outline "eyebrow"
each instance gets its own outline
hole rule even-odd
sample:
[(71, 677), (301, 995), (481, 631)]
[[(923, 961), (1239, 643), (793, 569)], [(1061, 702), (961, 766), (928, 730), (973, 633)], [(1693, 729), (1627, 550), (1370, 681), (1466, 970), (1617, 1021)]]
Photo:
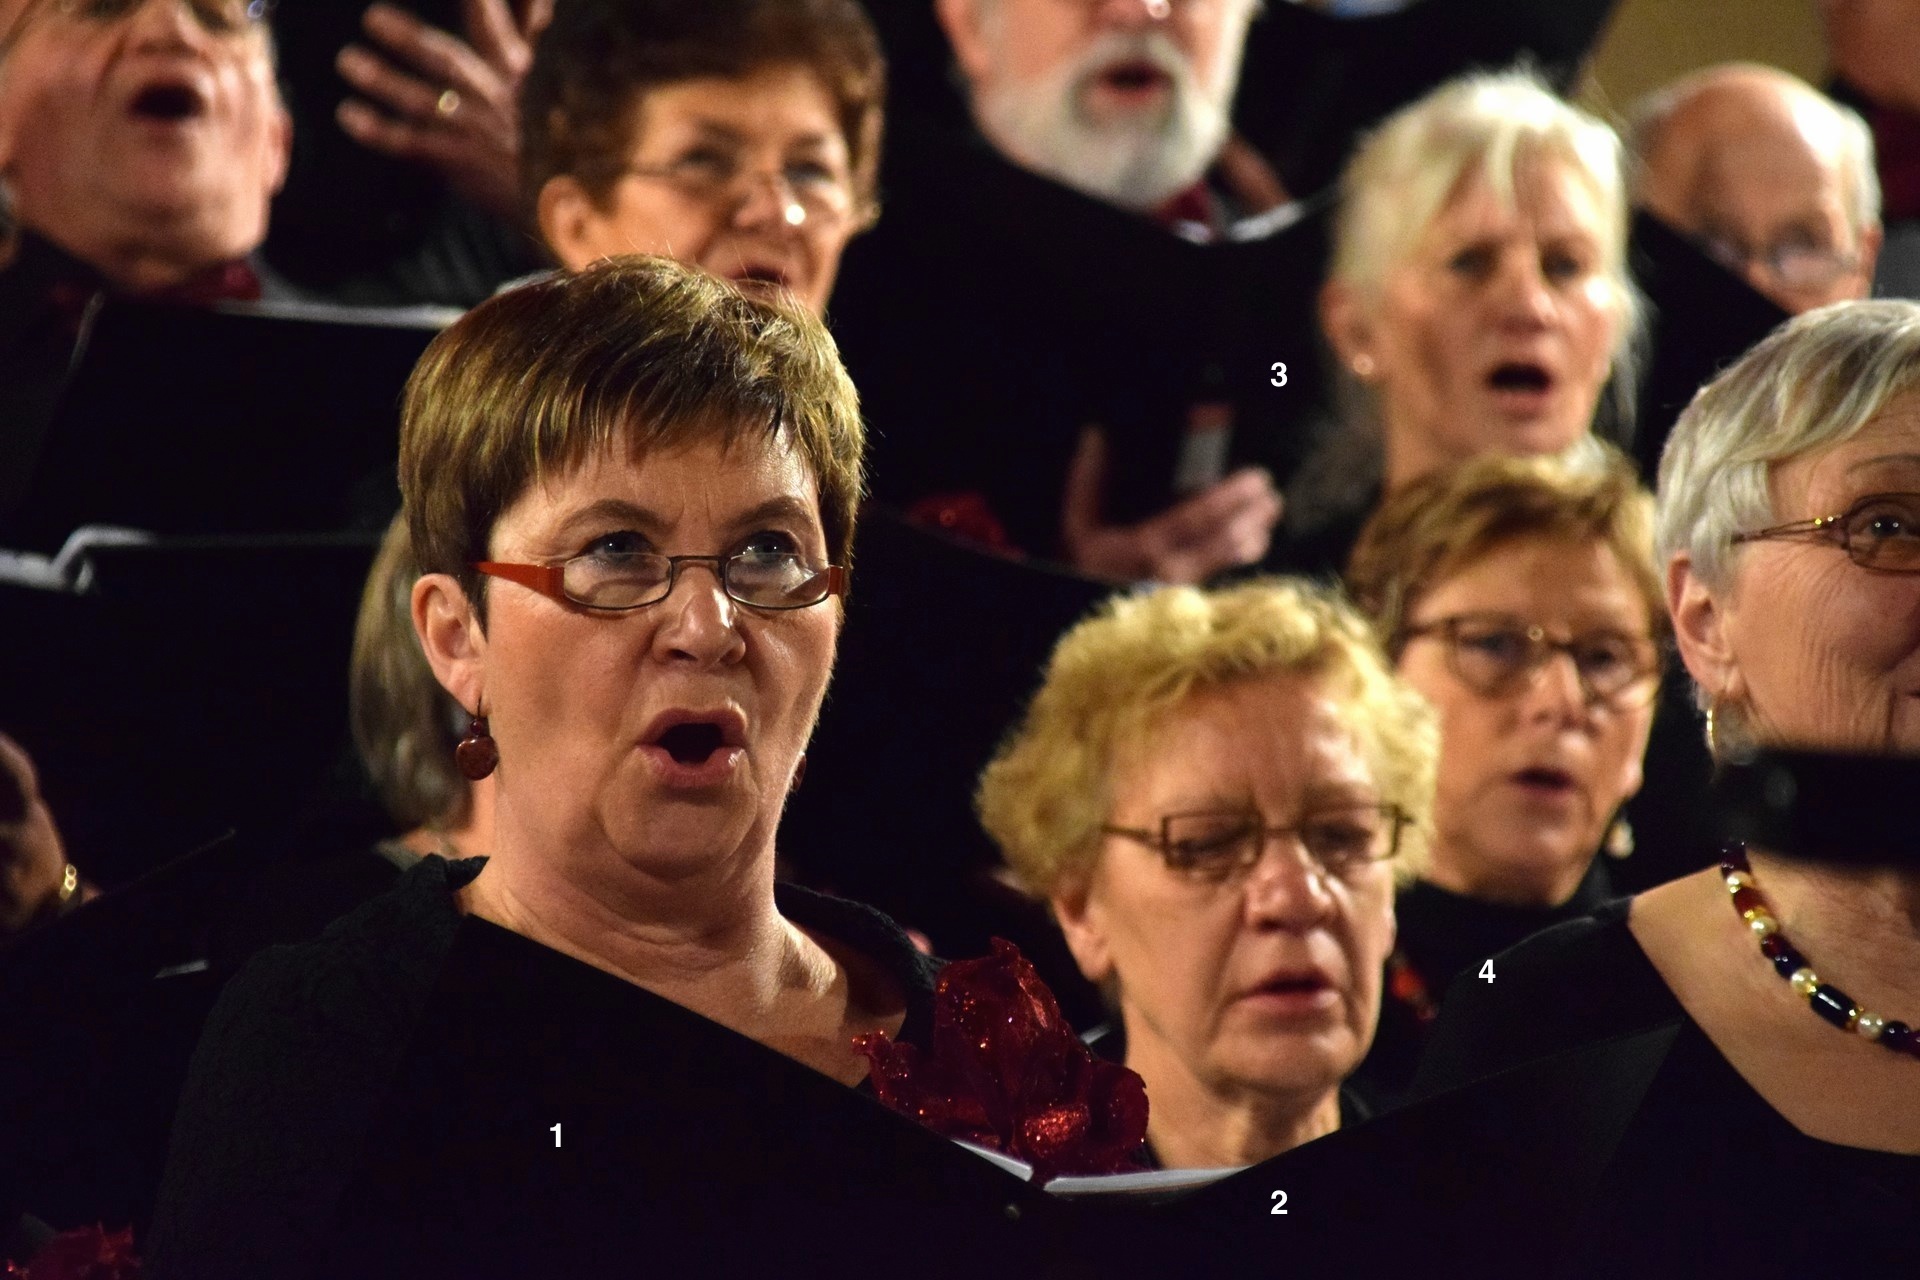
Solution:
[[(670, 522), (658, 513), (623, 499), (602, 498), (570, 514), (558, 526), (555, 536), (563, 538), (581, 526), (612, 522), (627, 524), (650, 535), (665, 531)], [(779, 495), (732, 517), (725, 524), (730, 530), (738, 531), (772, 522), (785, 521), (817, 529), (820, 522), (809, 504), (790, 495)]]
[[(694, 126), (700, 132), (734, 144), (744, 144), (752, 140), (745, 132), (727, 123), (710, 118), (700, 117), (694, 120)], [(831, 141), (832, 133), (815, 130), (806, 132), (785, 140), (785, 146), (825, 146)]]
[(1903, 465), (1920, 466), (1920, 453), (1895, 453), (1874, 456), (1854, 462), (1845, 470), (1850, 474), (1877, 467), (1892, 465)]

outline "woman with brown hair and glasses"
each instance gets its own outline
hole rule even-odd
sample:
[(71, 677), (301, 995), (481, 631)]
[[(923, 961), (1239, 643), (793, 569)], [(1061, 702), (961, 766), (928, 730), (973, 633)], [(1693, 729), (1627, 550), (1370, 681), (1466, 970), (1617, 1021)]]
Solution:
[(543, 239), (562, 266), (576, 270), (604, 256), (639, 252), (671, 256), (749, 289), (785, 290), (818, 315), (825, 310), (845, 247), (874, 217), (886, 70), (874, 31), (857, 0), (571, 0), (558, 6), (538, 44), (521, 95), (523, 185)]
[(1599, 852), (1629, 848), (1620, 808), (1638, 789), (1660, 675), (1667, 620), (1652, 557), (1652, 501), (1625, 460), (1608, 450), (1593, 465), (1491, 456), (1431, 474), (1395, 494), (1366, 525), (1348, 570), (1348, 589), (1373, 621), (1400, 674), (1439, 710), (1442, 739), (1430, 856), (1420, 878), (1398, 897), (1400, 936), (1388, 970), (1389, 995), (1376, 1048), (1362, 1074), (1363, 1085), (1379, 1102), (1394, 1102), (1407, 1087), (1438, 1004), (1452, 980), (1539, 929), (1588, 913), (1613, 895)]
[[(156, 1276), (455, 1275), (759, 1274), (777, 1253), (789, 1274), (839, 1273), (842, 1251), (781, 1249), (803, 1232), (893, 1249), (977, 1194), (1000, 1223), (1010, 1190), (1001, 1174), (918, 1130), (857, 1093), (869, 1071), (853, 1037), (877, 1031), (923, 1048), (932, 1026), (932, 964), (878, 912), (775, 882), (776, 831), (833, 673), (861, 482), (864, 437), (855, 395), (824, 328), (802, 308), (764, 303), (670, 260), (625, 258), (524, 286), (484, 302), (435, 340), (412, 377), (403, 408), (399, 466), (411, 547), (422, 575), (411, 591), (412, 620), (437, 681), (472, 719), (455, 755), (464, 776), (492, 778), (492, 834), (485, 859), (423, 858), (393, 890), (337, 922), (316, 942), (265, 951), (233, 978), (208, 1022), (178, 1111), (153, 1239)], [(963, 1241), (953, 1265), (982, 1266)]]
[(1103, 988), (1119, 1024), (1093, 1046), (1143, 1077), (1151, 1102), (1147, 1136), (1152, 1158), (1166, 1168), (1255, 1164), (1366, 1115), (1342, 1083), (1366, 1054), (1380, 1005), (1382, 967), (1394, 938), (1393, 887), (1422, 866), (1436, 741), (1428, 707), (1388, 669), (1361, 618), (1334, 595), (1302, 582), (1268, 579), (1213, 592), (1182, 586), (1117, 599), (1062, 637), (1026, 716), (982, 776), (979, 813), (1024, 889), (1049, 902), (1084, 975)]

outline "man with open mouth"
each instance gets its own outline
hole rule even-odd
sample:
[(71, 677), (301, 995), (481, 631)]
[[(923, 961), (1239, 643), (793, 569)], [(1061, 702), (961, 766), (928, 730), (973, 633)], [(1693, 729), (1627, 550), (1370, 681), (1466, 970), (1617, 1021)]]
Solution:
[[(0, 475), (30, 473), (40, 432), (59, 398), (95, 300), (114, 295), (193, 303), (261, 297), (262, 280), (250, 258), (266, 236), (270, 202), (284, 180), (291, 147), (291, 120), (277, 90), (265, 0), (0, 0), (0, 186), (10, 225), (0, 246), (0, 421), (12, 429), (0, 437)], [(9, 497), (0, 484), (0, 509)]]

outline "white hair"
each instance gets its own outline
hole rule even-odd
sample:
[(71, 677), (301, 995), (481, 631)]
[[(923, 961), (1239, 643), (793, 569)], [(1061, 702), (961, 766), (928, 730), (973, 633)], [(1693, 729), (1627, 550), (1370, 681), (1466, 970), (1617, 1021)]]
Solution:
[[(1031, 79), (973, 85), (972, 102), (985, 132), (1009, 145), (1029, 167), (1058, 182), (1118, 206), (1139, 211), (1150, 210), (1198, 182), (1215, 162), (1231, 131), (1230, 112), (1243, 61), (1245, 29), (1258, 8), (1258, 0), (1226, 0), (1235, 9), (1225, 18), (1231, 30), (1221, 52), (1226, 61), (1217, 94), (1203, 88), (1189, 60), (1163, 31), (1105, 32), (1075, 58)], [(1078, 102), (1085, 85), (1100, 69), (1126, 59), (1149, 62), (1168, 77), (1174, 86), (1166, 113), (1161, 119), (1104, 123), (1086, 119)], [(981, 0), (986, 38), (996, 43), (1005, 38), (1000, 0)]]
[(1627, 265), (1628, 208), (1622, 144), (1608, 124), (1559, 98), (1538, 76), (1521, 69), (1498, 73), (1473, 73), (1451, 80), (1391, 116), (1361, 143), (1342, 174), (1329, 275), (1370, 301), (1377, 299), (1385, 278), (1408, 258), (1467, 178), (1479, 175), (1507, 209), (1515, 205), (1522, 166), (1548, 159), (1559, 162), (1593, 193), (1601, 220), (1601, 266), (1620, 320), (1611, 358), (1616, 409), (1625, 425), (1631, 423), (1639, 351), (1644, 333), (1643, 306)]
[(1768, 481), (1775, 465), (1843, 443), (1880, 415), (1891, 401), (1920, 387), (1920, 303), (1902, 300), (1847, 301), (1812, 310), (1786, 322), (1696, 394), (1675, 425), (1661, 459), (1657, 497), (1656, 550), (1662, 565), (1684, 552), (1694, 572), (1711, 591), (1731, 587), (1736, 534), (1777, 524)]

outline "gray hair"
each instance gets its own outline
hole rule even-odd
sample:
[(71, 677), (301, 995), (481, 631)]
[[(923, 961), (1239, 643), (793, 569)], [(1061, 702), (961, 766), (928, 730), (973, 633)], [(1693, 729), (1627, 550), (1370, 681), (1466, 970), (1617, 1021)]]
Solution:
[(1473, 73), (1453, 79), (1391, 116), (1360, 145), (1342, 175), (1330, 275), (1369, 299), (1377, 298), (1384, 277), (1406, 259), (1467, 177), (1480, 175), (1507, 207), (1515, 202), (1518, 175), (1524, 163), (1550, 158), (1567, 166), (1594, 194), (1603, 219), (1602, 264), (1622, 320), (1612, 358), (1617, 409), (1630, 421), (1643, 307), (1628, 270), (1626, 248), (1629, 212), (1621, 142), (1609, 125), (1558, 97), (1539, 77), (1523, 69), (1497, 73)]
[(1696, 394), (1675, 425), (1660, 462), (1655, 549), (1663, 566), (1683, 552), (1707, 588), (1725, 591), (1732, 583), (1735, 534), (1777, 523), (1768, 482), (1775, 465), (1843, 443), (1883, 412), (1890, 402), (1920, 386), (1920, 303), (1902, 300), (1846, 301), (1813, 310), (1787, 321)]
[(1835, 136), (1845, 214), (1856, 232), (1880, 224), (1883, 197), (1877, 175), (1875, 144), (1871, 128), (1857, 112), (1788, 73), (1759, 64), (1731, 63), (1706, 68), (1685, 76), (1638, 99), (1626, 114), (1626, 131), (1632, 157), (1632, 178), (1636, 193), (1644, 183), (1645, 161), (1674, 114), (1694, 97), (1731, 72), (1760, 73), (1793, 92), (1796, 98), (1828, 119)]

